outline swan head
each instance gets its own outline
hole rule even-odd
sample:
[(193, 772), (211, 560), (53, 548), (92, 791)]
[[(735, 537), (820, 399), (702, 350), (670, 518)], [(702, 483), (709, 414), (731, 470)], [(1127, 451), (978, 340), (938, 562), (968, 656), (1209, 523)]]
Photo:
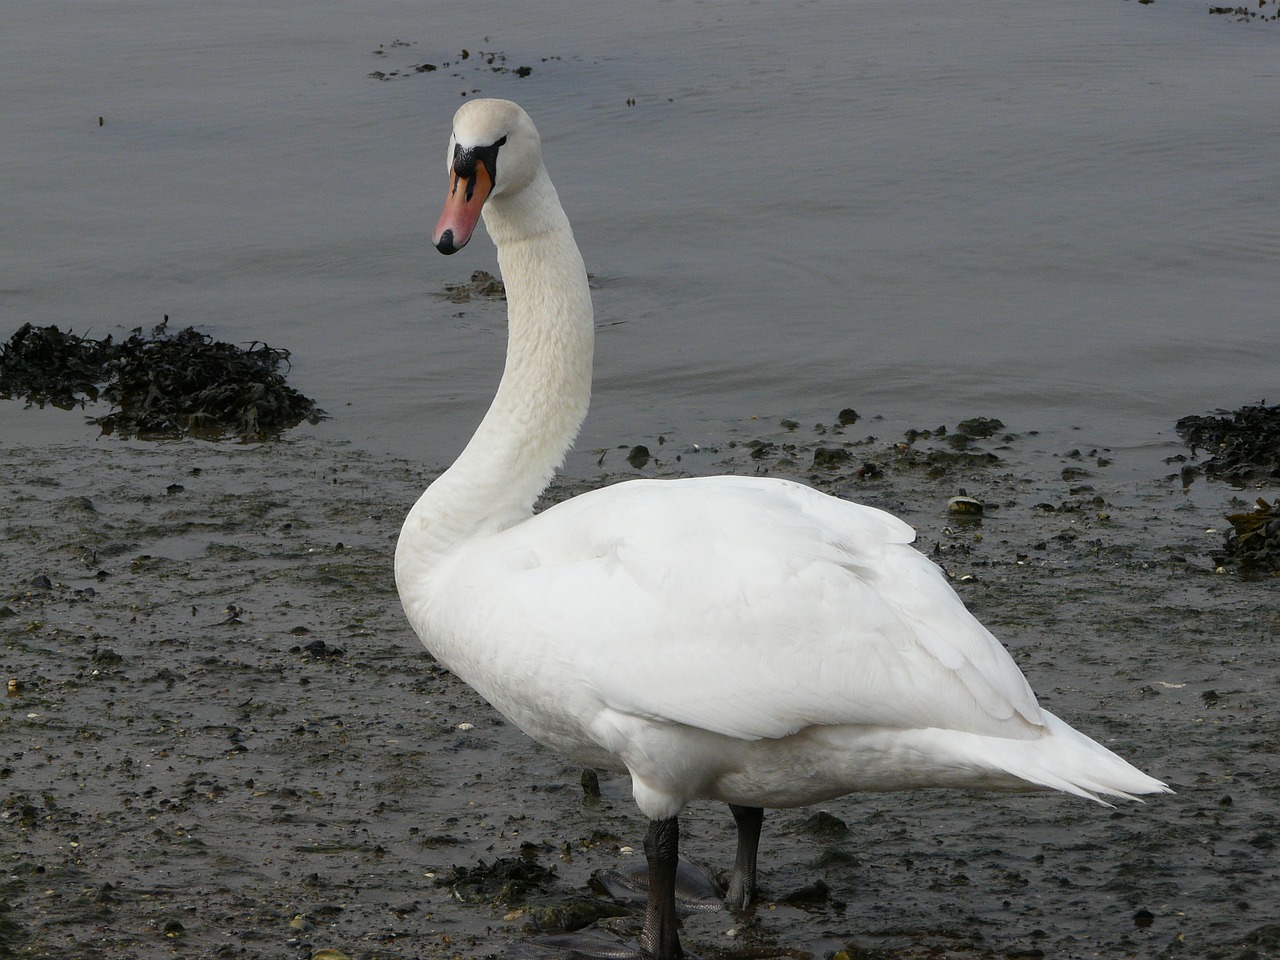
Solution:
[(516, 193), (531, 182), (541, 165), (541, 144), (536, 128), (523, 109), (511, 101), (492, 99), (478, 99), (466, 103), (455, 113), (447, 158), (449, 185), (443, 212), (432, 234), (432, 243), (443, 253), (451, 255), (469, 242), (486, 200)]

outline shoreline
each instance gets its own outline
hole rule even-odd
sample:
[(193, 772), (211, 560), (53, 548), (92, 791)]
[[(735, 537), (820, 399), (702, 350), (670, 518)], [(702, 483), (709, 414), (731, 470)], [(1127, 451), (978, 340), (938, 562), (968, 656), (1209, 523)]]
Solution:
[[(250, 448), (191, 442), (8, 449), (0, 463), (5, 544), (0, 556), (3, 672), (18, 683), (0, 715), (1, 957), (306, 956), (327, 947), (357, 958), (488, 955), (517, 940), (547, 905), (604, 900), (587, 887), (592, 872), (625, 867), (644, 830), (623, 778), (603, 776), (601, 800), (583, 797), (579, 769), (533, 745), (425, 655), (401, 615), (390, 572), (395, 533), (431, 471), (311, 438)], [(866, 956), (1144, 956), (1175, 948), (1230, 959), (1266, 939), (1265, 918), (1280, 914), (1280, 883), (1270, 868), (1280, 791), (1274, 701), (1280, 609), (1266, 585), (1215, 572), (1207, 550), (1220, 544), (1232, 500), (1253, 496), (1202, 479), (1184, 488), (1175, 467), (1156, 477), (1101, 451), (1043, 454), (1026, 434), (975, 439), (956, 451), (941, 437), (854, 446), (856, 457), (813, 468), (813, 450), (834, 447), (833, 433), (761, 422), (760, 437), (672, 455), (665, 446), (642, 474), (769, 471), (898, 512), (919, 531), (919, 546), (944, 566), (966, 603), (1008, 646), (1046, 706), (1178, 790), (1178, 795), (1108, 811), (1072, 798), (944, 793), (856, 795), (821, 807), (850, 828), (846, 837), (816, 840), (804, 825), (819, 808), (769, 813), (761, 901), (748, 923), (719, 912), (687, 918), (684, 936), (699, 956), (864, 950)], [(519, 856), (549, 868), (527, 902), (461, 902), (442, 881), (452, 870)], [(731, 857), (731, 819), (709, 804), (689, 810), (689, 855), (721, 870)], [(945, 501), (962, 489), (989, 508), (977, 522), (948, 515)], [(556, 480), (553, 498), (628, 476), (613, 472), (590, 480)], [(816, 901), (792, 895), (824, 880)], [(601, 922), (625, 934), (635, 917)], [(846, 428), (848, 443), (866, 434), (863, 422)]]

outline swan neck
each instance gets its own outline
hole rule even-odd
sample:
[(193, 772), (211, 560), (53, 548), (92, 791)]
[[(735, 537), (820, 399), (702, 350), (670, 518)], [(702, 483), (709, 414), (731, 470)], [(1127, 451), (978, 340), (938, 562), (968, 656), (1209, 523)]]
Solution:
[(585, 417), (589, 405), (593, 349), (593, 315), (585, 268), (566, 216), (544, 168), (515, 195), (492, 197), (484, 210), (485, 225), (495, 243), (508, 304), (508, 343), (504, 372), (493, 401), (475, 434), (455, 463), (430, 486), (407, 517), (398, 550), (398, 565), (411, 554), (428, 566), (463, 540), (504, 529), (532, 515), (534, 503), (561, 465)]

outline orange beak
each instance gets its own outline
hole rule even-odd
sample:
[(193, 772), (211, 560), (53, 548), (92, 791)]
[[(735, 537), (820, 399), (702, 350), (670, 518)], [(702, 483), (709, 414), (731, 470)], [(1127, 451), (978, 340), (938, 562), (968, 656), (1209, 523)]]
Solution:
[(444, 208), (433, 232), (432, 241), (439, 251), (447, 255), (457, 252), (470, 240), (481, 214), (482, 207), (492, 188), (492, 177), (483, 160), (476, 157), (471, 173), (465, 178), (454, 169), (450, 171), (451, 186), (445, 200)]

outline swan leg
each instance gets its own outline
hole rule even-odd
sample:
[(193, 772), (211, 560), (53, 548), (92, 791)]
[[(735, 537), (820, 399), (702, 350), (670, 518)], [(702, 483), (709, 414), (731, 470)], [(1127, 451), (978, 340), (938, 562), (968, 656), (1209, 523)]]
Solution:
[(763, 808), (728, 804), (737, 826), (737, 847), (734, 865), (725, 899), (726, 907), (731, 911), (737, 912), (745, 909), (754, 901), (756, 885), (757, 855), (763, 820)]
[(678, 862), (679, 825), (676, 816), (667, 819), (650, 821), (644, 844), (649, 871), (648, 895), (642, 931), (639, 940), (642, 956), (651, 960), (676, 960), (684, 956), (678, 937), (675, 892), (675, 885)]

